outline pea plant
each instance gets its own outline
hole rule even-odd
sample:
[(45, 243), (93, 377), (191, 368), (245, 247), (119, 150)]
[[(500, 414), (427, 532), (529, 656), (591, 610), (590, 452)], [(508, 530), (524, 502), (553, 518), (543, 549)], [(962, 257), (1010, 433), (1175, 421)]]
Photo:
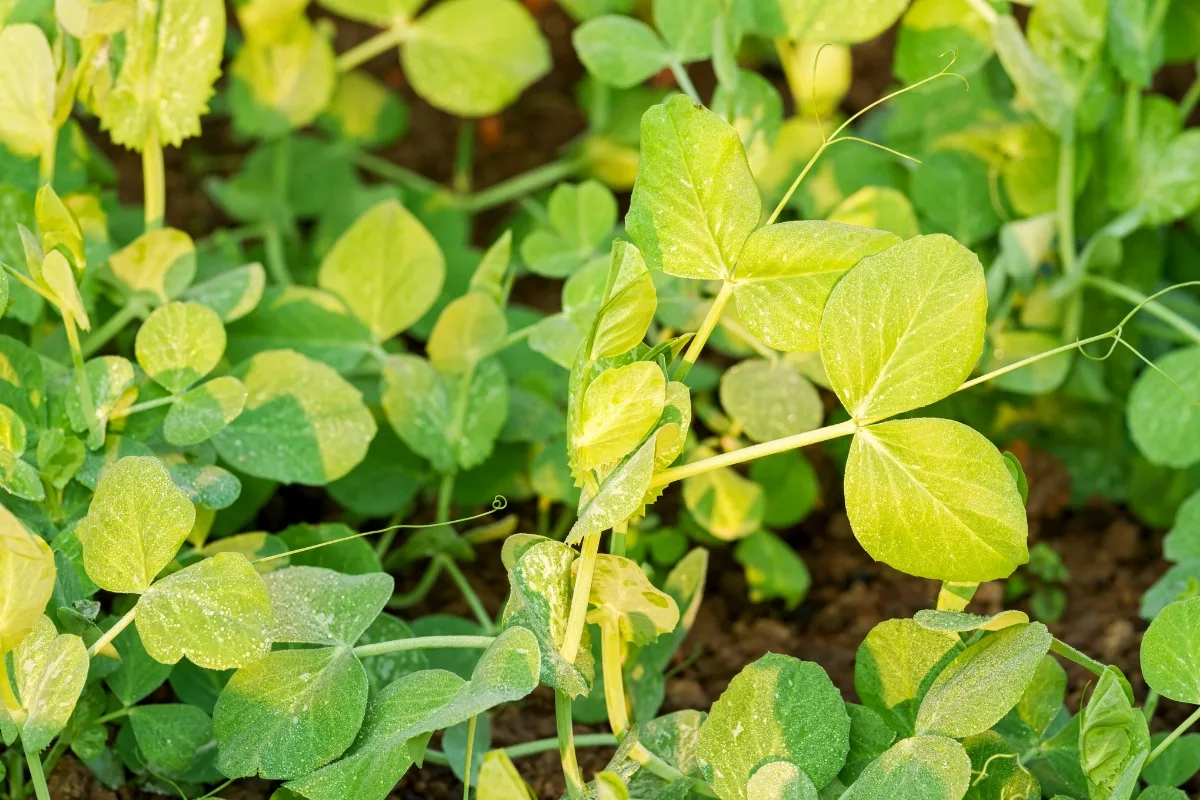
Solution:
[[(202, 800), (247, 777), (272, 781), (277, 799), (385, 798), (410, 771), (445, 765), (481, 800), (532, 799), (514, 759), (556, 750), (570, 800), (799, 800), (1178, 799), (1200, 767), (1193, 727), (1200, 716), (1200, 504), (1180, 504), (1164, 553), (1174, 565), (1143, 597), (1142, 703), (1125, 673), (1074, 648), (1022, 611), (968, 612), (980, 583), (1033, 574), (1035, 618), (1062, 615), (1063, 566), (1045, 545), (1028, 546), (1027, 480), (1018, 461), (988, 440), (1007, 396), (1053, 394), (1108, 369), (1119, 346), (1156, 355), (1126, 386), (1120, 421), (1150, 466), (1182, 469), (1195, 461), (1193, 353), (1193, 327), (1156, 271), (1139, 289), (1118, 281), (1123, 255), (1200, 205), (1186, 105), (1142, 94), (1181, 31), (1200, 24), (1182, 4), (1040, 2), (1023, 32), (1002, 4), (972, 0), (825, 4), (654, 0), (647, 25), (618, 2), (564, 2), (588, 77), (579, 89), (587, 127), (558, 160), (477, 192), (470, 169), (485, 123), (549, 70), (549, 48), (529, 10), (515, 0), (326, 1), (238, 4), (238, 36), (226, 36), (225, 4), (202, 0), (0, 4), (0, 754), (6, 800), (49, 800), (53, 771), (69, 751), (103, 784)], [(732, 542), (753, 598), (799, 605), (811, 578), (781, 534), (821, 501), (815, 471), (799, 450), (823, 443), (838, 460), (850, 529), (870, 559), (939, 584), (935, 607), (875, 625), (856, 652), (851, 703), (818, 663), (771, 652), (743, 668), (712, 706), (663, 713), (667, 675), (700, 612), (713, 548)], [(251, 147), (234, 174), (212, 169), (204, 190), (236, 227), (194, 237), (167, 222), (166, 149), (197, 136), (210, 104)], [(449, 188), (368, 152), (403, 136), (408, 109), (365, 65), (395, 48), (415, 97), (460, 119)], [(895, 72), (907, 85), (843, 120), (836, 117), (851, 45), (900, 20)], [(491, 716), (544, 687), (554, 695), (556, 737), (492, 748)], [(970, 205), (948, 209), (944, 181), (980, 170), (1021, 218), (976, 232)], [(107, 191), (116, 173), (79, 120), (142, 156), (143, 208), (124, 206)], [(496, 551), (509, 582), (501, 609), (491, 611), (464, 565)], [(922, 134), (911, 123), (962, 89), (968, 75), (987, 102)], [(562, 281), (561, 309), (544, 315), (515, 300), (523, 274)], [(1127, 83), (1121, 147), (1107, 142), (1097, 80)], [(785, 122), (779, 90), (745, 64), (771, 44), (801, 113)], [(257, 529), (312, 495), (324, 486), (336, 520)], [(471, 215), (516, 201), (521, 209), (473, 248)], [(448, 578), (471, 616), (418, 613)], [(339, 57), (333, 50), (334, 16), (377, 29)], [(1198, 708), (1168, 733), (1149, 732), (1162, 699)], [(1092, 678), (1077, 714), (1068, 710), (1066, 662)], [(710, 60), (718, 84), (706, 108), (687, 66)], [(914, 171), (909, 193), (875, 183), (874, 169)], [(1094, 290), (1134, 306), (1117, 316), (1084, 302)], [(606, 768), (585, 775), (579, 749), (609, 748)], [(641, 85), (665, 70), (683, 94)], [(1013, 118), (984, 132), (977, 123), (998, 108)], [(683, 512), (657, 502), (678, 482)], [(1080, 207), (1103, 173), (1099, 208)], [(708, 348), (737, 361), (721, 374)], [(1141, 330), (1140, 310), (1170, 327)], [(623, 222), (615, 191), (633, 190)], [(510, 498), (533, 512), (504, 514)], [(825, 412), (818, 386), (841, 407)]]

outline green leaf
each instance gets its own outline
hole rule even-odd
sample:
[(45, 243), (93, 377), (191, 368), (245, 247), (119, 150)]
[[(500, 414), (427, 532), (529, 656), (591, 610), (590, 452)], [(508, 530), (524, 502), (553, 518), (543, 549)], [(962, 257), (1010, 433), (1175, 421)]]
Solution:
[(173, 483), (167, 470), (156, 457), (129, 456), (119, 460), (104, 473), (98, 484), (86, 517), (79, 523), (76, 532), (83, 545), (83, 558), (88, 576), (100, 587), (113, 592), (142, 594), (149, 589), (156, 575), (169, 564), (192, 528), (196, 510), (184, 493)]
[(885, 752), (896, 741), (896, 734), (880, 716), (868, 707), (847, 702), (845, 706), (851, 722), (849, 751), (845, 765), (838, 775), (839, 780), (848, 785), (853, 784), (867, 767)]
[(45, 34), (34, 24), (12, 24), (0, 30), (0, 143), (19, 156), (31, 158), (54, 152), (57, 129), (55, 124), (56, 80), (55, 62)]
[(501, 634), (485, 652), (467, 682), (443, 670), (429, 670), (406, 676), (381, 692), (374, 702), (354, 750), (348, 757), (287, 787), (314, 800), (338, 800), (349, 796), (371, 800), (383, 800), (411, 763), (412, 751), (405, 744), (416, 737), (455, 725), (498, 705), (524, 698), (537, 686), (539, 669), (538, 643), (531, 632), (514, 626)]
[(200, 134), (200, 116), (208, 110), (207, 104), (219, 73), (224, 44), (225, 22), (224, 4), (218, 0), (165, 0), (160, 5), (138, 4), (132, 24), (125, 32), (124, 58), (109, 95), (99, 110), (101, 127), (107, 130), (115, 143), (140, 151), (153, 136), (166, 145), (179, 147), (184, 139)]
[(376, 429), (375, 420), (363, 403), (361, 393), (329, 367), (288, 349), (258, 354), (232, 371), (246, 386), (247, 396), (245, 411), (212, 439), (221, 457), (242, 472), (283, 482), (323, 485), (344, 476), (363, 459)]
[(585, 627), (578, 655), (573, 663), (567, 661), (559, 654), (566, 631), (572, 592), (572, 565), (578, 556), (574, 548), (553, 540), (541, 540), (524, 550), (509, 569), (510, 594), (503, 613), (502, 624), (506, 627), (519, 626), (530, 630), (538, 640), (541, 660), (540, 682), (574, 697), (588, 693), (594, 678), (594, 667), (589, 629)]
[(168, 771), (184, 771), (191, 765), (196, 757), (198, 749), (212, 740), (212, 722), (208, 714), (194, 706), (176, 703), (138, 706), (130, 710), (129, 718), (138, 746), (149, 765)]
[(135, 343), (135, 350), (138, 362), (150, 377), (173, 394), (178, 394), (212, 371), (225, 351), (226, 334), (220, 319), (215, 311), (198, 303), (174, 302), (156, 309), (139, 328)]
[(230, 375), (213, 379), (183, 394), (171, 407), (163, 423), (163, 437), (169, 443), (183, 447), (198, 444), (213, 437), (239, 416), (244, 409), (247, 395), (246, 386), (239, 380)]
[(826, 786), (844, 765), (849, 748), (850, 721), (838, 691), (820, 665), (771, 652), (741, 670), (713, 706), (700, 731), (698, 755), (704, 773), (720, 796), (729, 800), (748, 798), (746, 785), (756, 768), (766, 760), (783, 759), (796, 765), (818, 786)]
[(911, 192), (913, 203), (922, 215), (934, 223), (934, 229), (948, 233), (964, 245), (970, 246), (989, 238), (1000, 229), (1001, 219), (995, 208), (994, 191), (994, 176), (988, 164), (968, 153), (948, 150), (934, 152), (919, 165), (914, 173)]
[(213, 713), (213, 731), (219, 749), (218, 768), (228, 777), (260, 776), (279, 781), (304, 776), (341, 755), (356, 738), (366, 710), (369, 684), (362, 666), (349, 647), (340, 646), (301, 650), (279, 650), (238, 670), (222, 690)]
[(789, 528), (804, 519), (814, 507), (821, 493), (816, 471), (809, 460), (798, 450), (790, 450), (754, 460), (750, 465), (749, 478), (763, 488), (765, 499), (762, 521), (764, 525), (777, 529)]
[(211, 511), (220, 510), (232, 506), (241, 494), (241, 481), (229, 471), (214, 465), (172, 463), (169, 468), (173, 482), (183, 490), (190, 501)]
[(193, 663), (207, 669), (229, 669), (243, 666), (267, 655), (271, 647), (272, 607), (263, 579), (243, 554), (227, 552), (214, 555), (156, 582), (139, 601), (136, 622), (143, 644), (150, 655), (162, 663), (175, 663), (185, 656)]
[(970, 373), (982, 351), (987, 301), (984, 275), (978, 257), (946, 235), (918, 236), (865, 259), (836, 285), (827, 302), (820, 331), (820, 352), (832, 386), (853, 419), (868, 420), (887, 417), (932, 403), (954, 392)]
[(639, 646), (649, 644), (663, 634), (674, 630), (679, 620), (679, 609), (671, 596), (653, 586), (639, 564), (627, 558), (608, 554), (599, 554), (596, 558), (589, 599), (591, 607), (587, 615), (587, 622), (618, 633), (621, 640)]
[[(364, 664), (372, 697), (376, 697), (386, 687), (403, 677), (429, 668), (429, 661), (425, 651), (417, 649), (373, 656), (367, 659)], [(408, 624), (398, 618), (386, 613), (381, 613), (356, 642), (356, 646), (412, 638), (415, 634)]]
[(833, 287), (845, 273), (862, 259), (891, 247), (901, 241), (895, 234), (832, 222), (818, 221), (799, 221), (773, 224), (760, 229), (750, 236), (739, 258), (733, 285), (739, 318), (756, 337), (773, 348), (786, 351), (810, 351), (818, 348), (818, 331), (823, 309)]
[(940, 668), (951, 661), (962, 649), (958, 636), (951, 633), (926, 630), (912, 619), (895, 619), (882, 622), (873, 628), (859, 647), (855, 658), (854, 683), (856, 692), (864, 705), (877, 713), (894, 730), (903, 737), (914, 734), (918, 706)]
[(757, 603), (778, 599), (782, 600), (787, 611), (793, 610), (804, 600), (811, 584), (811, 577), (805, 563), (788, 544), (769, 531), (760, 530), (737, 542), (733, 557), (743, 566), (750, 600)]
[(384, 83), (361, 69), (341, 74), (332, 98), (318, 121), (318, 125), (338, 137), (363, 147), (372, 148), (391, 144), (402, 135), (407, 127), (409, 111), (403, 100)]
[(417, 94), (438, 108), (459, 116), (476, 117), (494, 114), (512, 103), (521, 92), (549, 71), (551, 64), (548, 44), (528, 11), (515, 0), (448, 0), (419, 17), (411, 29), (401, 54), (405, 73)]
[(1161, 610), (1153, 620), (1143, 636), (1140, 656), (1142, 673), (1147, 684), (1164, 697), (1195, 705), (1200, 703), (1200, 598), (1193, 597), (1172, 603)]
[(948, 51), (955, 51), (954, 71), (967, 77), (979, 71), (993, 56), (992, 33), (989, 24), (967, 0), (915, 0), (904, 14), (898, 34), (892, 71), (903, 84), (911, 84), (928, 77), (945, 63), (943, 56)]
[(847, 511), (855, 536), (872, 557), (910, 574), (942, 580), (980, 582), (1006, 577), (1028, 560), (1026, 515), (1022, 499), (1001, 455), (989, 441), (968, 426), (947, 420), (909, 419), (864, 427), (855, 435), (846, 467), (845, 487)]
[(1020, 754), (999, 734), (994, 731), (987, 731), (966, 739), (963, 744), (971, 760), (972, 772), (979, 777), (973, 779), (965, 800), (1002, 800), (1009, 797), (1036, 797), (1041, 794), (1040, 783), (1021, 761)]
[(900, 740), (865, 769), (850, 790), (841, 796), (846, 800), (961, 800), (968, 790), (972, 778), (970, 758), (962, 745), (955, 741), (941, 736), (923, 735)]
[(1031, 49), (1015, 18), (1008, 15), (1000, 15), (992, 24), (992, 35), (997, 55), (1017, 89), (1018, 95), (1043, 124), (1052, 131), (1061, 135), (1066, 134), (1073, 123), (1074, 103), (1070, 92), (1058, 74)]
[(1085, 774), (1090, 796), (1117, 800), (1128, 800), (1136, 783), (1136, 779), (1150, 751), (1150, 738), (1146, 720), (1140, 710), (1132, 706), (1115, 667), (1109, 667), (1102, 675), (1081, 713), (1079, 740), (1079, 760)]
[[(1171, 786), (1182, 786), (1200, 771), (1200, 734), (1184, 734), (1172, 743), (1150, 764), (1145, 767), (1142, 777), (1150, 785)], [(1157, 747), (1165, 738), (1167, 733), (1158, 733), (1151, 736), (1151, 745)], [(1147, 797), (1145, 793), (1140, 797)]]
[(774, 761), (764, 764), (755, 771), (746, 787), (747, 800), (817, 800), (818, 796), (817, 790), (810, 779), (800, 768), (788, 761)]
[[(92, 450), (103, 444), (109, 415), (121, 404), (132, 400), (135, 375), (133, 365), (121, 356), (100, 356), (85, 363), (85, 375), (90, 389), (98, 438), (89, 435), (87, 444)], [(66, 399), (67, 415), (73, 430), (80, 433), (89, 430), (89, 421), (79, 396), (77, 383), (71, 382)]]
[(586, 536), (609, 529), (633, 516), (642, 508), (655, 466), (656, 442), (658, 436), (657, 432), (646, 439), (644, 443), (606, 476), (600, 484), (598, 493), (592, 497), (589, 492), (581, 496), (579, 516), (567, 536), (567, 544), (579, 543)]
[[(132, 706), (152, 693), (166, 681), (172, 670), (171, 666), (156, 661), (145, 651), (135, 624), (119, 633), (112, 643), (120, 658), (120, 667), (104, 678), (116, 698), (125, 706)], [(115, 616), (106, 621), (105, 626), (109, 627), (118, 620)]]
[(86, 260), (84, 235), (79, 222), (74, 213), (63, 201), (48, 182), (40, 187), (35, 198), (35, 216), (41, 236), (42, 247), (48, 254), (55, 249), (62, 248), (64, 253), (69, 256), (70, 264), (73, 270), (72, 277), (77, 275), (81, 277), (86, 264)]
[(1190, 495), (1179, 507), (1172, 527), (1163, 540), (1163, 558), (1169, 561), (1180, 562), (1200, 558), (1200, 490)]
[(397, 201), (389, 200), (377, 204), (360, 216), (346, 232), (341, 235), (322, 261), (318, 273), (318, 282), (321, 287), (338, 295), (356, 316), (369, 327), (376, 341), (384, 341), (409, 328), (429, 310), (441, 291), (445, 273), (445, 260), (437, 243), (424, 226)]
[(1052, 637), (1043, 624), (1033, 623), (1011, 626), (987, 636), (960, 653), (936, 678), (921, 702), (916, 721), (917, 731), (962, 738), (983, 732), (1000, 720), (1020, 699), (1043, 657), (1048, 652)]
[[(685, 478), (683, 482), (683, 498), (688, 511), (709, 533), (724, 541), (733, 541), (752, 534), (761, 527), (766, 502), (763, 488), (729, 467), (723, 467)], [(703, 446), (694, 449), (689, 455), (689, 460), (699, 460), (716, 454), (711, 449)]]
[(771, 5), (778, 4), (778, 10), (786, 24), (789, 35), (796, 40), (852, 44), (872, 39), (891, 26), (902, 14), (907, 4), (904, 0), (882, 0), (869, 4), (854, 4), (848, 5), (830, 0), (770, 0)]
[(336, 14), (347, 18), (373, 24), (382, 27), (415, 14), (423, 4), (422, 0), (320, 0), (319, 5)]
[[(120, 286), (132, 295), (144, 293), (161, 305), (183, 294), (190, 284), (196, 272), (196, 253), (193, 241), (186, 233), (172, 228), (148, 231), (109, 258), (109, 268)], [(167, 0), (168, 3), (175, 4), (180, 0)]]
[(39, 617), (32, 630), (13, 651), (14, 677), (25, 716), (20, 726), (23, 746), (27, 752), (39, 752), (66, 726), (85, 684), (88, 672), (88, 658), (85, 645), (78, 636), (57, 633), (52, 621), (44, 615)]
[(756, 358), (740, 362), (727, 370), (721, 378), (720, 391), (721, 404), (732, 419), (740, 423), (746, 435), (754, 441), (763, 442), (786, 437), (812, 430), (820, 426), (823, 415), (823, 409), (819, 395), (811, 383), (786, 361)]
[(6, 272), (0, 271), (0, 316), (1, 318), (8, 306), (9, 296), (9, 280)]
[[(302, 14), (294, 15), (270, 38), (250, 32), (231, 64), (230, 73), (234, 79), (230, 95), (234, 108), (235, 127), (244, 134), (272, 137), (309, 125), (329, 104), (333, 95), (338, 74), (329, 34), (313, 25)], [(240, 107), (248, 110), (238, 114)]]
[(670, 57), (661, 39), (650, 27), (641, 21), (618, 15), (605, 15), (588, 20), (573, 32), (572, 41), (579, 58), (590, 74), (603, 83), (623, 89), (638, 85), (668, 66)]
[(358, 576), (345, 575), (323, 568), (299, 566), (272, 572), (264, 578), (276, 621), (271, 635), (277, 641), (352, 646), (377, 616), (391, 596), (394, 584), (392, 577), (382, 572)]
[(678, 94), (663, 105), (652, 106), (641, 119), (641, 158), (626, 227), (652, 270), (661, 270), (678, 277), (698, 279), (730, 278), (746, 239), (757, 226), (761, 211), (761, 200), (737, 132), (711, 112), (692, 103), (687, 97)]
[(1158, 785), (1150, 785), (1138, 796), (1139, 800), (1187, 800), (1187, 796), (1185, 792), (1176, 788)]
[(360, 575), (382, 572), (381, 558), (366, 538), (352, 538), (357, 533), (343, 523), (331, 523), (312, 525), (302, 523), (289, 526), (278, 534), (289, 550), (305, 550), (289, 555), (289, 563), (294, 566), (320, 567), (351, 575)]
[[(617, 356), (633, 348), (644, 339), (657, 307), (657, 297), (652, 277), (638, 248), (624, 241), (615, 240), (613, 246), (609, 270), (611, 289), (595, 316), (588, 358), (593, 359)], [(564, 290), (564, 310), (571, 311), (566, 301), (566, 290)]]
[(548, 277), (566, 277), (582, 267), (610, 237), (617, 218), (617, 202), (611, 191), (601, 183), (591, 180), (579, 184), (560, 183), (552, 192), (547, 206), (550, 230), (535, 230), (525, 238), (521, 245), (522, 258), (533, 272)]
[(1139, 450), (1154, 464), (1184, 468), (1200, 460), (1200, 408), (1194, 399), (1200, 396), (1200, 345), (1172, 351), (1155, 362), (1156, 369), (1146, 368), (1138, 378), (1130, 392), (1126, 413), (1131, 435)]
[(16, 516), (6, 506), (0, 505), (0, 654), (12, 651), (36, 626), (54, 591), (56, 576), (55, 559), (48, 544), (41, 537), (29, 532)]
[[(991, 350), (981, 366), (981, 372), (990, 372), (1052, 349), (1060, 347), (1063, 343), (1058, 336), (1041, 331), (1025, 330), (1001, 330), (991, 333)], [(997, 377), (991, 382), (999, 388), (1022, 394), (1034, 395), (1048, 393), (1060, 387), (1067, 378), (1073, 363), (1072, 353), (1067, 352), (1034, 363), (1012, 372)]]
[(453, 300), (440, 314), (427, 343), (428, 358), (437, 369), (445, 374), (456, 375), (467, 372), (503, 346), (507, 331), (507, 323), (503, 311), (493, 298), (484, 292), (473, 291)]
[(411, 765), (415, 755), (424, 748), (424, 740), (417, 731), (424, 720), (451, 701), (464, 687), (465, 681), (452, 673), (442, 670), (425, 670), (401, 678), (383, 690), (372, 704), (355, 747), (348, 756), (288, 785), (289, 789), (312, 800), (340, 800), (349, 796), (366, 800), (383, 800)]
[(967, 632), (979, 630), (986, 631), (999, 631), (1012, 626), (1029, 622), (1029, 616), (1023, 612), (1015, 610), (1003, 611), (994, 615), (986, 616), (957, 611), (925, 609), (916, 612), (914, 618), (918, 624), (931, 631)]
[(666, 379), (661, 368), (655, 362), (640, 361), (605, 370), (587, 386), (577, 419), (573, 420), (571, 442), (572, 469), (577, 473), (610, 467), (638, 446), (659, 420), (666, 402)]
[(920, 231), (912, 204), (904, 193), (887, 186), (866, 186), (847, 197), (829, 213), (828, 220), (832, 222), (889, 232), (904, 240), (918, 235)]
[(724, 10), (719, 0), (655, 0), (652, 6), (654, 23), (669, 46), (673, 57), (684, 63), (708, 59), (712, 55), (714, 36), (713, 31), (718, 17)]
[(189, 288), (183, 296), (188, 300), (203, 304), (216, 311), (222, 322), (227, 323), (239, 319), (254, 310), (262, 298), (266, 281), (265, 271), (261, 264), (253, 263), (230, 270)]
[(39, 474), (37, 469), (11, 452), (5, 449), (0, 449), (0, 487), (17, 497), (36, 502), (42, 502), (45, 498), (45, 489), (41, 483)]
[(429, 460), (437, 471), (444, 473), (454, 470), (457, 463), (457, 455), (447, 435), (451, 417), (450, 401), (445, 382), (439, 372), (426, 360), (414, 355), (402, 354), (389, 357), (383, 368), (383, 382), (382, 405), (392, 427), (403, 442), (416, 453)]
[(235, 363), (248, 359), (262, 352), (280, 349), (290, 349), (327, 364), (344, 375), (356, 369), (373, 347), (371, 332), (365, 324), (350, 314), (342, 302), (333, 295), (320, 289), (293, 285), (267, 291), (263, 301), (252, 312), (228, 327), (228, 358)]

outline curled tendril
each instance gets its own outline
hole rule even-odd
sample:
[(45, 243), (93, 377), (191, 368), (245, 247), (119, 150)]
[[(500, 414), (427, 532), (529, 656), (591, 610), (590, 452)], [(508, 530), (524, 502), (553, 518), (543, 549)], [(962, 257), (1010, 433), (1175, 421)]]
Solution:
[(1102, 355), (1094, 356), (1088, 353), (1085, 348), (1086, 346), (1077, 342), (1079, 352), (1086, 358), (1093, 361), (1101, 362), (1106, 360), (1112, 356), (1118, 344), (1122, 343), (1123, 324), (1119, 324), (1111, 333), (1113, 340), (1109, 346), (1107, 351)]
[(490, 515), (495, 512), (507, 508), (508, 504), (506, 497), (498, 495), (493, 499), (489, 510), (465, 517), (447, 521), (422, 524), (397, 524), (374, 530), (361, 532), (324, 542), (253, 560), (249, 563), (255, 564), (266, 562), (303, 552), (375, 534), (383, 533), (395, 530), (408, 529), (413, 530), (440, 527), (444, 525), (453, 525), (472, 521)]

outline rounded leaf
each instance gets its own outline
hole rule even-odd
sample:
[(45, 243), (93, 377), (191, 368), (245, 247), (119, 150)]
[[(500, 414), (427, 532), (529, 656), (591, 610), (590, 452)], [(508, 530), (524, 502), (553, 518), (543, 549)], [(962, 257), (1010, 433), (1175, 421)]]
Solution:
[(823, 409), (819, 395), (811, 383), (787, 362), (780, 360), (753, 359), (738, 363), (725, 372), (721, 379), (720, 390), (721, 404), (730, 417), (741, 424), (747, 436), (755, 441), (764, 442), (813, 430), (821, 424)]
[(1019, 565), (1028, 561), (1027, 520), (1020, 494), (1001, 454), (985, 437), (962, 423), (936, 419), (908, 419), (863, 427), (855, 435), (847, 462), (845, 481), (846, 508), (855, 536), (871, 556), (911, 575), (950, 581), (982, 582), (1009, 576)]
[(18, 156), (34, 158), (54, 149), (57, 130), (55, 125), (56, 75), (55, 63), (46, 35), (35, 24), (12, 24), (0, 30), (0, 142)]
[(219, 362), (225, 350), (226, 336), (224, 327), (217, 313), (207, 306), (192, 302), (174, 302), (157, 308), (139, 328), (135, 342), (135, 352), (138, 362), (150, 377), (173, 394), (177, 394), (207, 375)]
[(648, 25), (632, 18), (615, 14), (601, 16), (587, 21), (573, 32), (572, 41), (579, 58), (590, 74), (603, 83), (619, 88), (629, 88), (643, 82), (669, 65), (669, 55), (661, 39)]
[(962, 647), (957, 636), (948, 632), (927, 630), (911, 619), (885, 620), (873, 628), (859, 647), (855, 657), (854, 680), (855, 690), (864, 705), (874, 711), (895, 731), (904, 737), (914, 733), (917, 708), (939, 666), (948, 662)]
[(1154, 363), (1158, 369), (1147, 368), (1139, 376), (1130, 393), (1126, 411), (1130, 432), (1139, 449), (1152, 463), (1184, 469), (1200, 459), (1200, 406), (1196, 406), (1196, 398), (1200, 397), (1200, 345), (1174, 350)]
[(165, 303), (181, 294), (191, 283), (196, 271), (196, 253), (193, 240), (185, 233), (170, 227), (146, 232), (109, 258), (109, 266), (113, 275), (129, 293), (145, 292), (159, 303)]
[(247, 393), (244, 384), (233, 376), (223, 376), (212, 380), (187, 392), (173, 404), (163, 423), (163, 435), (167, 442), (179, 446), (188, 446), (198, 444), (214, 436), (240, 415), (245, 406)]
[(1177, 701), (1195, 705), (1200, 703), (1200, 598), (1195, 597), (1172, 603), (1161, 610), (1151, 623), (1143, 636), (1140, 654), (1142, 674), (1147, 684), (1161, 695)]
[(14, 675), (25, 717), (21, 724), (22, 744), (27, 751), (36, 752), (44, 749), (69, 721), (87, 678), (89, 662), (86, 648), (80, 636), (58, 633), (49, 617), (41, 615), (31, 631), (13, 652)]
[(484, 292), (473, 291), (455, 299), (443, 310), (433, 328), (427, 343), (427, 352), (430, 362), (443, 373), (458, 374), (466, 372), (503, 346), (507, 331), (507, 322), (502, 309), (494, 299)]
[(640, 361), (607, 370), (590, 383), (585, 391), (576, 430), (572, 432), (571, 443), (575, 471), (581, 471), (600, 468), (614, 464), (639, 445), (660, 418), (666, 402), (666, 379), (661, 368), (654, 362)]
[(972, 774), (970, 758), (962, 745), (952, 739), (940, 736), (923, 735), (900, 740), (863, 770), (852, 789), (842, 796), (848, 800), (962, 800), (970, 786)]

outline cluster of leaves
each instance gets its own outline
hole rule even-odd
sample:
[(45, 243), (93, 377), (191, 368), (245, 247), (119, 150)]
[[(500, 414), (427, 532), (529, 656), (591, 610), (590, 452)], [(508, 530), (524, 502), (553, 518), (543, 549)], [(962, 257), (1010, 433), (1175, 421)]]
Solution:
[[(590, 124), (560, 160), (481, 192), (470, 191), (474, 126), (462, 122), (453, 190), (366, 153), (403, 135), (408, 110), (362, 63), (394, 48), (418, 99), (464, 118), (496, 114), (549, 69), (549, 49), (532, 16), (517, 0), (322, 0), (322, 10), (381, 30), (337, 57), (331, 17), (314, 18), (304, 0), (239, 3), (226, 84), (215, 92), (227, 47), (225, 6), (215, 0), (0, 0), (0, 722), (10, 799), (48, 796), (44, 773), (69, 749), (104, 782), (188, 797), (250, 775), (281, 782), (279, 798), (384, 798), (413, 765), (447, 762), (481, 800), (529, 800), (512, 756), (558, 748), (571, 800), (988, 798), (1175, 799), (1200, 766), (1193, 716), (1169, 735), (1148, 732), (1159, 697), (1200, 707), (1200, 530), (1196, 463), (1200, 462), (1200, 332), (1186, 303), (1147, 297), (1168, 280), (1187, 281), (1200, 188), (1200, 144), (1183, 126), (1195, 102), (1144, 94), (1162, 64), (1200, 56), (1200, 19), (1187, 0), (1040, 0), (1023, 31), (1004, 2), (958, 1), (652, 0), (644, 22), (619, 0), (563, 0), (588, 77), (578, 92)], [(826, 441), (853, 532), (871, 558), (942, 585), (936, 608), (876, 626), (859, 650), (853, 679), (861, 704), (846, 703), (820, 665), (772, 653), (744, 668), (713, 707), (661, 715), (667, 670), (699, 613), (711, 548), (732, 546), (754, 599), (801, 603), (810, 575), (782, 536), (821, 502), (816, 470), (798, 448)], [(1176, 565), (1146, 594), (1142, 673), (1152, 693), (1139, 709), (1125, 675), (1071, 648), (1019, 610), (983, 617), (965, 612), (979, 582), (1033, 574), (1032, 611), (1045, 620), (1061, 615), (1063, 568), (1046, 545), (1027, 548), (1025, 475), (993, 441), (1039, 434), (1069, 462), (1080, 500), (1099, 491), (1159, 525), (1176, 519), (1165, 553)], [(208, 179), (207, 194), (239, 226), (195, 239), (165, 221), (164, 150), (197, 135), (210, 102), (252, 148), (234, 176)], [(881, 111), (830, 120), (848, 87), (849, 47), (899, 22), (894, 74), (907, 84)], [(545, 685), (555, 691), (559, 738), (491, 750), (489, 712)], [(286, 484), (326, 487), (342, 522), (254, 531), (259, 511)], [(142, 213), (115, 199), (115, 172), (74, 117), (95, 118), (115, 143), (143, 153)], [(510, 588), (502, 611), (490, 614), (459, 565), (496, 538)], [(515, 515), (461, 534), (450, 525), (452, 508), (477, 509), (499, 494), (537, 506), (538, 533), (518, 533)], [(461, 589), (475, 620), (439, 615), (400, 619), (444, 573)], [(618, 746), (607, 768), (587, 781), (577, 765), (573, 720), (611, 726), (588, 743)], [(561, 310), (548, 315), (510, 301), (524, 274), (562, 281)], [(484, 252), (472, 247), (473, 213), (523, 199)], [(1095, 673), (1095, 687), (1072, 716), (1060, 656)], [(1080, 358), (1077, 339), (1146, 350), (1153, 360)], [(750, 66), (777, 55), (797, 109), (789, 120), (778, 88)], [(686, 66), (710, 59), (718, 84), (708, 109), (700, 103)], [(665, 521), (652, 506), (671, 483), (682, 483), (680, 517)], [(666, 69), (690, 98), (641, 85)], [(936, 66), (949, 46), (970, 93)], [(1143, 304), (1156, 323), (1124, 318), (1122, 305)], [(355, 530), (387, 518), (375, 548)], [(735, 362), (723, 370), (700, 356), (708, 345)], [(633, 189), (623, 223), (614, 191)], [(397, 593), (392, 572), (421, 577)]]

